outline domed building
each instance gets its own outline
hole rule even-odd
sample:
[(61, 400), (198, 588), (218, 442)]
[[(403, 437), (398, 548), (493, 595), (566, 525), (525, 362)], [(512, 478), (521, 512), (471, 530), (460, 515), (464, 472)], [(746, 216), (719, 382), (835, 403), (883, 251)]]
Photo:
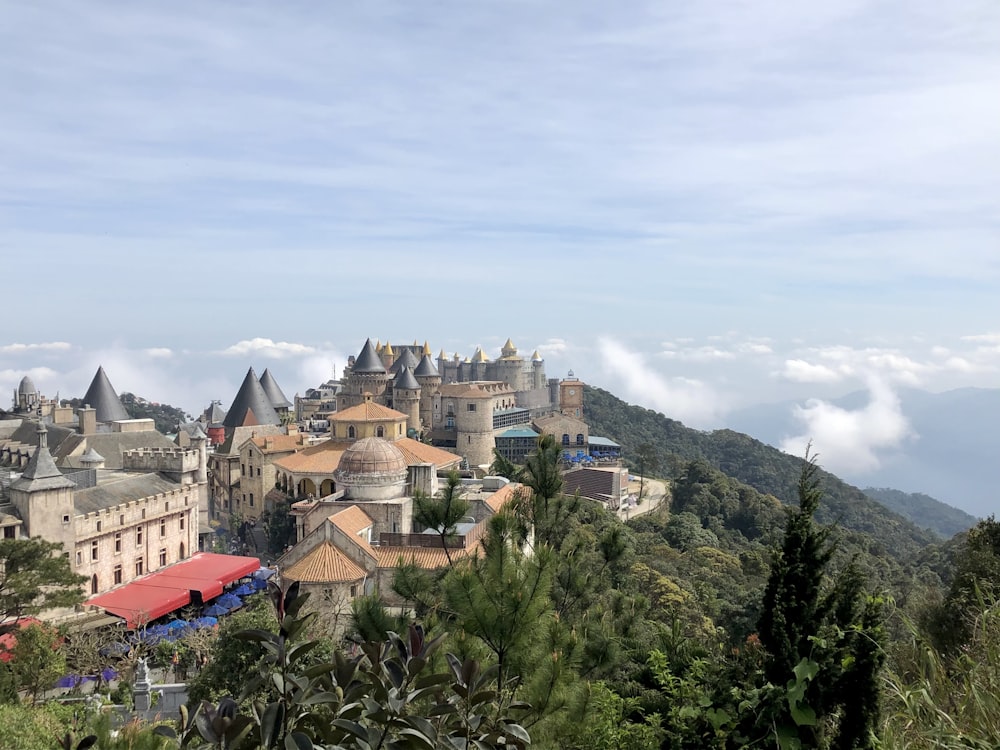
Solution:
[(337, 485), (344, 488), (346, 499), (362, 501), (375, 501), (396, 498), (405, 494), (408, 471), (407, 461), (402, 451), (384, 438), (366, 437), (353, 444), (342, 454), (335, 474)]

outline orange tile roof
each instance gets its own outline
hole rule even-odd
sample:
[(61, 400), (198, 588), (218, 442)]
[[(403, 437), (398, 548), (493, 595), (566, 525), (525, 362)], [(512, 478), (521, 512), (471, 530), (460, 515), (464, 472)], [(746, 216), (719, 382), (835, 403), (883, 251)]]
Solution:
[(332, 582), (351, 582), (363, 579), (366, 574), (364, 570), (327, 540), (313, 549), (297, 562), (281, 571), (281, 577), (309, 583)]
[(400, 438), (392, 443), (402, 452), (407, 464), (430, 463), (434, 464), (438, 470), (456, 465), (461, 461), (461, 457), (446, 450), (420, 442), (411, 438)]
[(326, 442), (320, 444), (275, 461), (274, 466), (293, 473), (331, 474), (337, 469), (342, 455), (348, 448), (349, 444)]
[[(421, 568), (428, 569), (436, 569), (446, 567), (448, 563), (448, 557), (443, 548), (435, 547), (426, 548), (422, 547), (387, 547), (377, 547), (378, 566), (382, 568), (397, 568), (401, 557), (407, 563), (411, 562)], [(475, 550), (479, 549), (479, 543), (470, 548), (449, 550), (453, 561), (467, 557)]]
[(337, 422), (347, 422), (352, 421), (357, 422), (380, 421), (388, 420), (399, 421), (407, 418), (406, 414), (395, 410), (373, 401), (367, 401), (330, 415), (330, 421)]
[(362, 531), (372, 526), (374, 522), (359, 506), (351, 506), (340, 510), (329, 516), (328, 520), (350, 537), (361, 549), (370, 554), (373, 558), (377, 557), (374, 550), (367, 540), (359, 535)]
[[(306, 435), (299, 433), (288, 435), (280, 435), (256, 437), (252, 438), (253, 443), (260, 449), (262, 453), (268, 453), (293, 451), (306, 445)], [(269, 441), (272, 447), (266, 447)]]
[(516, 496), (519, 490), (526, 492), (531, 492), (523, 485), (511, 483), (506, 485), (495, 492), (487, 498), (484, 502), (494, 513), (498, 512), (511, 500)]

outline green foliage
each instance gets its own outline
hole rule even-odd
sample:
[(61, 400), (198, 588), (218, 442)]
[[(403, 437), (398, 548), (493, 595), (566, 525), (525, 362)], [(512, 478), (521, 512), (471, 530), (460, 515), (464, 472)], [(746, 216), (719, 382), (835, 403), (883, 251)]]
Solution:
[(644, 716), (637, 700), (620, 696), (600, 681), (591, 685), (584, 719), (574, 736), (566, 739), (562, 746), (568, 750), (589, 750), (593, 748), (615, 748), (619, 750), (658, 750), (664, 733), (660, 727), (660, 717), (656, 714)]
[(865, 488), (865, 494), (896, 513), (911, 521), (920, 528), (928, 530), (946, 539), (971, 528), (977, 523), (977, 518), (961, 510), (922, 493), (908, 493), (888, 488)]
[(469, 513), (470, 503), (462, 497), (461, 479), (457, 471), (451, 471), (448, 476), (446, 484), (437, 497), (428, 497), (421, 493), (415, 493), (413, 500), (414, 504), (413, 519), (418, 528), (434, 531), (438, 534), (450, 566), (453, 565), (448, 543), (455, 541), (457, 524)]
[(127, 392), (121, 394), (120, 399), (126, 411), (132, 419), (149, 418), (154, 420), (155, 429), (164, 434), (172, 434), (176, 432), (179, 424), (189, 421), (191, 417), (185, 413), (182, 409), (165, 404), (153, 403), (131, 393)]
[(494, 458), (489, 470), (491, 475), (496, 476), (502, 476), (512, 481), (520, 481), (521, 468), (516, 465), (500, 453), (498, 449), (494, 448), (493, 451)]
[(296, 533), (295, 519), (290, 512), (289, 502), (277, 502), (272, 510), (265, 511), (262, 515), (261, 519), (266, 531), (269, 553), (276, 555), (281, 554), (287, 545), (294, 544)]
[(74, 710), (70, 707), (51, 702), (40, 706), (0, 705), (0, 748), (8, 748), (12, 750), (53, 750), (58, 740), (74, 729)]
[(9, 667), (19, 690), (25, 692), (31, 697), (32, 703), (36, 703), (42, 694), (53, 687), (58, 679), (66, 673), (66, 659), (59, 646), (59, 639), (57, 633), (49, 627), (33, 624), (16, 631), (16, 642), (10, 652), (11, 657)]
[(13, 621), (23, 617), (35, 615), (49, 608), (71, 607), (82, 602), (84, 598), (81, 586), (86, 582), (86, 578), (72, 573), (68, 558), (63, 555), (62, 545), (36, 537), (31, 539), (0, 539), (0, 632)]

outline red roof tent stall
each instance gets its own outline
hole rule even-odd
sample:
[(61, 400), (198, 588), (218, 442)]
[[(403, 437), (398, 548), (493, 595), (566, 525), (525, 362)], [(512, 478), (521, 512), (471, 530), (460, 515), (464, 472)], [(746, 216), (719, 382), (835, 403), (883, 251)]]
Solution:
[(198, 553), (189, 559), (132, 582), (120, 588), (88, 599), (87, 604), (124, 618), (129, 629), (134, 629), (187, 605), (192, 602), (192, 593), (196, 593), (205, 601), (221, 594), (224, 586), (253, 573), (261, 566), (256, 557), (233, 556), (211, 553)]

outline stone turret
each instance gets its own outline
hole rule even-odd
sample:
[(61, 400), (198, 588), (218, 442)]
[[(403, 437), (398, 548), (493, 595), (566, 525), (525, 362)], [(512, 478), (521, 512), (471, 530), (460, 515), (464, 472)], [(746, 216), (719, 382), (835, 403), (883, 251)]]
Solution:
[(421, 388), (416, 378), (409, 368), (404, 366), (395, 378), (393, 389), (393, 407), (407, 415), (407, 428), (417, 434), (421, 432), (420, 408)]
[(39, 423), (37, 431), (38, 439), (37, 447), (20, 477), (12, 483), (9, 489), (10, 498), (24, 523), (25, 532), (30, 536), (40, 536), (49, 541), (60, 543), (67, 552), (73, 549), (75, 537), (73, 522), (75, 516), (74, 497), (75, 484), (61, 473), (55, 464), (47, 445), (47, 430), (44, 423)]
[(434, 398), (438, 393), (443, 380), (435, 368), (429, 354), (425, 352), (413, 373), (420, 387), (420, 403), (419, 408), (421, 424), (427, 429), (433, 424), (433, 412)]

